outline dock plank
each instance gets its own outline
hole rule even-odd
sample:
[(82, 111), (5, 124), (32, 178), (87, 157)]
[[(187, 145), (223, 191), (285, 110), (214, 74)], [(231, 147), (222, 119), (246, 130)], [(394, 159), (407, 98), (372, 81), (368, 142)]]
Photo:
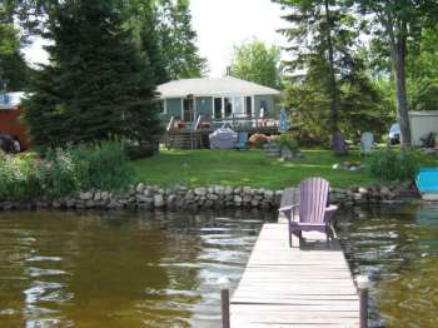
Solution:
[(299, 244), (299, 239), (294, 239), (294, 248), (289, 248), (286, 223), (281, 223), (264, 225), (257, 240), (239, 284), (230, 301), (230, 315), (231, 327), (243, 328), (262, 327), (359, 327), (359, 299), (355, 285), (343, 252), (337, 240), (332, 241), (328, 245), (324, 234), (316, 233), (304, 233), (305, 243)]

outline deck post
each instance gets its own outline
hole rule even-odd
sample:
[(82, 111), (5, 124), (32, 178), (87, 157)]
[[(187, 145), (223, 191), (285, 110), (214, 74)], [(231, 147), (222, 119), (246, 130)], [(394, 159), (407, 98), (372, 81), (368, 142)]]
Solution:
[(368, 328), (368, 296), (369, 280), (367, 276), (358, 276), (357, 279), (357, 285), (359, 294), (360, 318), (360, 328)]
[(230, 328), (230, 313), (229, 294), (229, 290), (227, 289), (222, 289), (221, 291), (221, 295), (222, 315), (222, 328)]

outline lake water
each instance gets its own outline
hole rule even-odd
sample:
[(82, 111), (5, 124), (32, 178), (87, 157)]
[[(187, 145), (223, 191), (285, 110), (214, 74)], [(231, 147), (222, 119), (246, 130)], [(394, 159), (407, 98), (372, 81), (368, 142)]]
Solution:
[[(89, 212), (84, 213), (41, 211), (0, 213), (0, 327), (198, 327), (202, 328), (220, 327), (220, 288), (234, 288), (237, 284), (262, 224), (276, 219), (276, 213), (255, 211), (193, 214), (187, 213)], [(438, 206), (355, 209), (341, 213), (338, 229), (354, 273), (368, 273), (372, 281), (371, 297), (372, 327), (438, 327)]]
[(204, 213), (200, 215), (183, 213), (107, 213), (16, 212), (8, 214), (0, 212), (0, 327), (189, 327), (218, 327), (220, 320), (220, 287), (233, 287), (237, 285), (261, 226), (265, 222), (275, 218), (275, 214), (259, 212)]
[(352, 269), (355, 274), (368, 274), (372, 283), (370, 292), (371, 300), (371, 327), (414, 327), (429, 328), (438, 327), (438, 203), (419, 206), (405, 206), (359, 209), (354, 209), (343, 213), (343, 220), (339, 221), (337, 231), (340, 236)]

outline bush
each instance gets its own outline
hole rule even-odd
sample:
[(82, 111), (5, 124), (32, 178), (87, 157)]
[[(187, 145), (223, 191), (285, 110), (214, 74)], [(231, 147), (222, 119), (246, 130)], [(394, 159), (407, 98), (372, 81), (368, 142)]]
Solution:
[(40, 185), (38, 182), (38, 176), (34, 164), (35, 159), (31, 156), (27, 155), (19, 155), (15, 156), (6, 154), (0, 150), (0, 199), (17, 200), (25, 200), (30, 199), (36, 196), (40, 193)]
[(115, 141), (113, 142), (104, 142), (93, 145), (85, 145), (65, 150), (59, 149), (46, 151), (44, 159), (39, 158), (33, 153), (27, 153), (14, 156), (0, 152), (0, 200), (27, 200), (39, 197), (47, 197), (53, 199), (67, 197), (78, 193), (82, 190), (100, 189), (105, 190), (123, 190), (133, 182), (134, 172), (126, 156), (124, 147), (121, 142)]
[(297, 139), (290, 133), (286, 133), (278, 136), (273, 139), (274, 142), (280, 147), (284, 147), (290, 150), (292, 152), (291, 153), (295, 154), (299, 152), (299, 145)]
[(69, 152), (62, 149), (56, 149), (55, 151), (51, 150), (48, 150), (45, 156), (45, 160), (36, 161), (37, 177), (43, 195), (52, 198), (58, 198), (71, 195), (78, 191), (81, 185), (80, 178), (78, 172), (78, 168)]
[(387, 149), (374, 152), (368, 159), (366, 163), (367, 167), (372, 175), (379, 179), (386, 181), (400, 181), (413, 179), (417, 173), (419, 164), (425, 159), (421, 158), (425, 156), (414, 150), (400, 150), (398, 151), (388, 148)]
[(80, 182), (80, 189), (85, 190), (97, 189), (104, 190), (122, 190), (127, 188), (134, 180), (134, 170), (129, 161), (126, 154), (124, 144), (119, 141), (107, 141), (92, 145), (87, 145), (79, 146), (71, 151), (74, 161), (78, 166), (78, 171)]

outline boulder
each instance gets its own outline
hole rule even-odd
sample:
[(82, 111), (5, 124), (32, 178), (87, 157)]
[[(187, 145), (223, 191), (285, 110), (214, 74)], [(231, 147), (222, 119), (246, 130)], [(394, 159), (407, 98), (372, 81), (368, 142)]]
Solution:
[(164, 205), (164, 199), (162, 195), (160, 194), (158, 194), (154, 196), (154, 207), (159, 208), (163, 207)]

